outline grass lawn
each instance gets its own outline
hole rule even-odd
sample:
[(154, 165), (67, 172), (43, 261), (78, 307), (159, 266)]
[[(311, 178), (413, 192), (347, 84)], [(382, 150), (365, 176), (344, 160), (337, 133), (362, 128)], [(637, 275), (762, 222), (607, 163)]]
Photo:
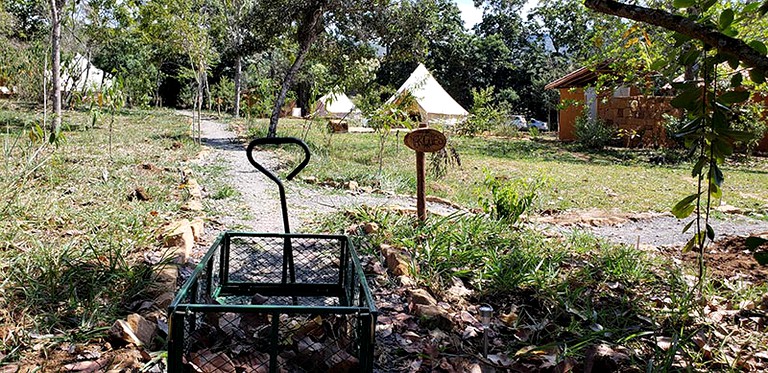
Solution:
[[(462, 166), (450, 168), (441, 179), (428, 174), (428, 193), (446, 198), (469, 207), (477, 207), (477, 195), (484, 179), (484, 169), (498, 176), (513, 178), (542, 178), (548, 182), (541, 192), (540, 209), (558, 210), (596, 208), (617, 209), (626, 212), (669, 211), (676, 202), (694, 191), (695, 181), (690, 175), (691, 164), (687, 162), (672, 164), (658, 164), (662, 156), (681, 158), (678, 154), (654, 150), (632, 149), (611, 149), (594, 153), (586, 153), (579, 150), (575, 144), (564, 144), (557, 141), (551, 134), (532, 139), (527, 136), (515, 138), (450, 136), (449, 143), (459, 154)], [(415, 194), (415, 178), (414, 153), (403, 145), (402, 135), (391, 134), (384, 140), (382, 170), (379, 177), (378, 145), (380, 140), (379, 134), (328, 134), (323, 123), (314, 122), (306, 138), (313, 151), (313, 160), (302, 174), (340, 181), (354, 180), (366, 185), (408, 194)], [(762, 213), (768, 205), (768, 162), (757, 156), (740, 161), (732, 161), (724, 168), (725, 180), (723, 201), (734, 206)], [(279, 122), (278, 136), (302, 137), (308, 121), (284, 119)], [(250, 138), (266, 133), (267, 120), (255, 120), (246, 125)], [(428, 171), (434, 157), (427, 157)]]
[[(40, 113), (0, 108), (0, 143), (2, 147), (0, 173), (0, 333), (0, 363), (17, 360), (37, 342), (30, 336), (52, 334), (50, 341), (83, 341), (103, 335), (116, 318), (128, 313), (131, 302), (142, 298), (152, 277), (151, 266), (144, 264), (143, 255), (146, 251), (160, 249), (159, 228), (167, 222), (183, 215), (178, 209), (184, 198), (180, 171), (185, 162), (200, 150), (188, 137), (189, 121), (169, 111), (132, 111), (120, 113), (113, 123), (111, 152), (109, 145), (109, 116), (102, 116), (92, 128), (91, 116), (83, 112), (66, 112), (62, 139), (57, 146), (47, 144), (35, 136), (34, 125), (42, 120)], [(129, 197), (138, 188), (143, 188), (151, 200), (143, 201)]]

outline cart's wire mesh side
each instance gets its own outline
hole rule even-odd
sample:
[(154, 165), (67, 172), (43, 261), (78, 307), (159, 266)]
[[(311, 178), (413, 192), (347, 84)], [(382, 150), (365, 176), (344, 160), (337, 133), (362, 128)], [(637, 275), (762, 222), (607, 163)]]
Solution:
[[(171, 338), (169, 344), (169, 371), (246, 372), (346, 372), (370, 371), (373, 347), (372, 343), (376, 312), (358, 262), (345, 239), (335, 236), (265, 235), (226, 233), (205, 257), (199, 268), (188, 281), (171, 307)], [(296, 284), (283, 283), (282, 256), (285, 243), (292, 244), (296, 271)], [(251, 261), (259, 265), (247, 265)]]
[(296, 283), (323, 284), (338, 284), (340, 272), (339, 268), (344, 252), (344, 243), (337, 239), (324, 239), (286, 236), (282, 237), (249, 236), (231, 237), (229, 244), (229, 282), (269, 283), (281, 283), (283, 279), (283, 259), (291, 261), (282, 254), (287, 247), (292, 249)]
[(265, 371), (274, 363), (279, 372), (360, 372), (361, 326), (361, 316), (357, 314), (289, 314), (277, 312), (217, 312), (195, 312), (194, 320), (188, 318), (189, 326), (196, 325), (195, 330), (188, 334), (189, 341), (185, 346), (183, 360), (188, 367), (206, 372), (217, 371)]

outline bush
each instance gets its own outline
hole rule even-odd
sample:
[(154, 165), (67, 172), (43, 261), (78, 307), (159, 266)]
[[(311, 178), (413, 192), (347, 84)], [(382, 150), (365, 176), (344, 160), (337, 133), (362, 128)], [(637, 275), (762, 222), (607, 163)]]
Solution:
[(486, 195), (481, 195), (478, 202), (485, 212), (498, 220), (502, 220), (511, 224), (515, 223), (519, 220), (520, 216), (530, 209), (538, 196), (538, 190), (544, 186), (546, 182), (540, 178), (532, 179), (517, 179), (510, 181), (503, 178), (498, 178), (486, 170), (485, 175), (484, 185), (490, 192), (490, 198)]
[(235, 93), (235, 85), (233, 81), (226, 77), (222, 77), (219, 82), (212, 86), (211, 93), (213, 102), (218, 112), (231, 110)]
[(682, 138), (678, 137), (677, 134), (685, 123), (685, 121), (680, 117), (664, 113), (662, 116), (663, 120), (662, 125), (664, 127), (665, 133), (669, 143), (675, 144), (679, 147), (683, 146), (683, 142)]
[(575, 133), (577, 142), (585, 148), (588, 149), (598, 150), (603, 148), (614, 138), (615, 130), (609, 127), (601, 121), (596, 119), (590, 119), (586, 113), (585, 113), (577, 118), (575, 125)]
[(746, 103), (734, 109), (732, 113), (733, 117), (731, 121), (731, 128), (735, 130), (744, 131), (749, 133), (753, 136), (750, 139), (736, 142), (735, 145), (741, 148), (743, 147), (747, 153), (751, 153), (758, 145), (766, 132), (766, 124), (762, 117), (764, 110), (763, 105), (755, 103)]
[(502, 122), (503, 114), (499, 109), (492, 105), (492, 101), (494, 96), (494, 87), (492, 86), (485, 89), (472, 89), (471, 91), (473, 98), (473, 106), (469, 118), (456, 126), (456, 133), (460, 135), (473, 136), (492, 129), (497, 124)]

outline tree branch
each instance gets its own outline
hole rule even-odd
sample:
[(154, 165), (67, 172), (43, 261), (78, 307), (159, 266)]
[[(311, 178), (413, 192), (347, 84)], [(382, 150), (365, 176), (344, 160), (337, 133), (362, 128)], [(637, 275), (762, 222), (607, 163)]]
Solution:
[(697, 39), (714, 48), (725, 55), (738, 58), (747, 65), (765, 74), (768, 73), (768, 58), (749, 46), (744, 41), (724, 35), (715, 29), (697, 23), (690, 19), (661, 10), (626, 4), (611, 0), (585, 0), (585, 6), (590, 9), (602, 13), (629, 19), (661, 27)]

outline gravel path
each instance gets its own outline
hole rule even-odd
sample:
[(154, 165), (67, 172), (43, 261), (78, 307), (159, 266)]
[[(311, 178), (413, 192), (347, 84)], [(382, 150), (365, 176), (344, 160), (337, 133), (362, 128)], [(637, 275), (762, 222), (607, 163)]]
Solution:
[[(660, 216), (652, 219), (633, 221), (617, 226), (591, 227), (593, 233), (619, 243), (636, 244), (639, 239), (640, 244), (656, 246), (682, 246), (690, 239), (694, 232), (693, 228), (683, 235), (682, 230), (691, 219), (680, 220), (672, 216)], [(710, 224), (716, 233), (715, 241), (730, 235), (746, 236), (753, 233), (768, 232), (768, 222), (754, 219), (740, 215), (729, 215), (723, 220), (712, 220)]]
[[(226, 170), (224, 182), (236, 189), (241, 195), (242, 208), (250, 212), (246, 214), (229, 214), (218, 219), (227, 230), (237, 226), (244, 226), (255, 232), (283, 232), (279, 195), (277, 186), (269, 179), (253, 167), (246, 158), (245, 146), (237, 141), (234, 133), (227, 129), (227, 125), (213, 120), (201, 120), (203, 143), (211, 150), (199, 160), (199, 164), (204, 167), (215, 164), (223, 164)], [(292, 232), (299, 232), (306, 221), (317, 215), (365, 205), (373, 207), (383, 206), (415, 208), (415, 199), (407, 196), (368, 194), (344, 190), (331, 190), (319, 187), (312, 187), (300, 182), (284, 181), (289, 211), (289, 222)], [(275, 168), (278, 163), (271, 151), (254, 152), (255, 160), (270, 170)], [(444, 204), (428, 203), (429, 211), (439, 214), (449, 214), (457, 210)], [(182, 112), (182, 115), (191, 116), (191, 112)], [(207, 203), (218, 203), (209, 199)]]
[[(244, 145), (238, 142), (234, 133), (227, 129), (227, 125), (211, 120), (202, 120), (203, 143), (211, 150), (199, 161), (201, 166), (223, 164), (226, 169), (224, 182), (237, 190), (241, 195), (238, 207), (248, 213), (228, 213), (218, 219), (225, 230), (239, 227), (256, 232), (283, 232), (279, 198), (276, 185), (252, 166), (246, 158)], [(415, 208), (415, 199), (407, 196), (371, 194), (309, 186), (301, 182), (285, 182), (290, 224), (292, 232), (300, 232), (306, 221), (318, 215), (364, 205)], [(687, 221), (681, 221), (667, 214), (638, 219), (631, 219), (624, 223), (607, 226), (587, 226), (581, 229), (587, 229), (598, 235), (619, 243), (636, 244), (639, 240), (641, 244), (656, 246), (675, 246), (684, 244), (691, 235), (680, 233)], [(739, 215), (729, 215), (723, 220), (715, 220), (711, 223), (719, 238), (729, 235), (747, 235), (760, 232), (768, 232), (768, 222)], [(270, 170), (278, 164), (272, 152), (254, 152), (254, 158)], [(428, 203), (429, 211), (443, 215), (453, 213), (457, 209), (438, 203)], [(574, 228), (558, 226), (546, 225), (560, 231), (567, 231)], [(225, 203), (208, 199), (207, 203)], [(183, 115), (192, 116), (190, 112), (179, 112)]]

